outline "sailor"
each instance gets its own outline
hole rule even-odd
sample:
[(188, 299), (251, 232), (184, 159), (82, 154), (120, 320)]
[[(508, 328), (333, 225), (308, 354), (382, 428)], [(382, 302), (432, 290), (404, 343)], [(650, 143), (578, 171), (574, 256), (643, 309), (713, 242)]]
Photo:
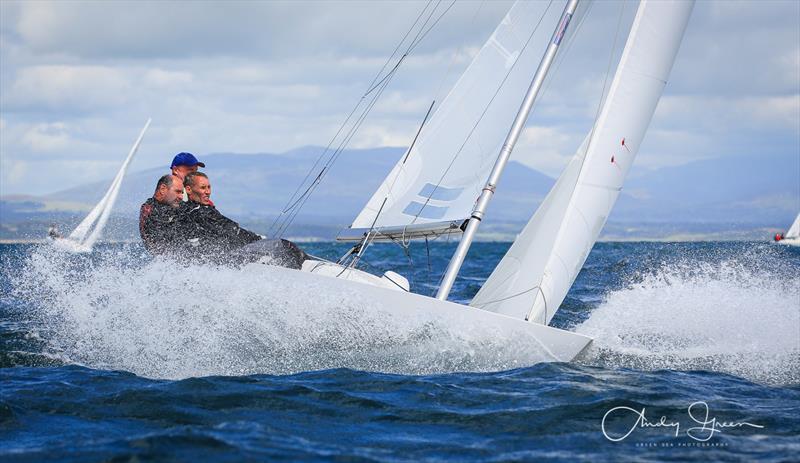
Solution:
[(185, 257), (237, 265), (259, 261), (263, 263), (297, 269), (301, 269), (303, 262), (310, 257), (294, 243), (283, 239), (266, 239), (262, 236), (243, 228), (237, 223), (221, 214), (211, 202), (211, 185), (207, 175), (201, 172), (193, 172), (187, 174), (184, 180), (184, 186), (189, 196), (189, 201), (181, 204), (178, 210), (176, 233), (182, 243), (176, 248), (184, 253)]
[(53, 240), (58, 239), (62, 237), (60, 233), (57, 228), (56, 224), (52, 223), (49, 228), (48, 231), (48, 237)]
[[(197, 172), (199, 167), (205, 168), (205, 164), (201, 162), (191, 153), (186, 152), (182, 152), (175, 155), (171, 164), (171, 169), (172, 175), (176, 176), (183, 182), (186, 175), (192, 172)], [(184, 202), (188, 201), (188, 195), (184, 190), (182, 197)]]
[(783, 233), (776, 233), (775, 238), (774, 236), (774, 241), (778, 242), (784, 239), (784, 237)]
[(158, 179), (153, 196), (145, 201), (140, 207), (139, 226), (140, 235), (147, 250), (155, 254), (162, 254), (171, 250), (179, 242), (176, 233), (176, 220), (178, 208), (182, 202), (183, 186), (181, 179), (175, 175), (167, 174)]
[(211, 201), (211, 185), (207, 175), (201, 172), (190, 172), (185, 176), (183, 185), (188, 197), (188, 202), (180, 204), (178, 211), (178, 219), (177, 232), (194, 250), (191, 254), (203, 257), (219, 258), (225, 253), (262, 239), (259, 235), (243, 228), (237, 223), (221, 214), (215, 207)]

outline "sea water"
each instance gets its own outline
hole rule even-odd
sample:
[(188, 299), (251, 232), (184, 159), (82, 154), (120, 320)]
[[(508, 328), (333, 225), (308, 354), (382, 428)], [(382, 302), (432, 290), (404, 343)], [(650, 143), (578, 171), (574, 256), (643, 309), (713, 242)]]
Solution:
[[(139, 245), (102, 245), (90, 254), (66, 254), (45, 245), (0, 245), (0, 461), (194, 460), (513, 461), (591, 461), (690, 460), (798, 461), (800, 442), (800, 249), (761, 243), (597, 243), (552, 324), (594, 338), (592, 345), (573, 363), (529, 364), (524, 344), (415, 321), (375, 317), (357, 293), (321, 294), (263, 274), (233, 268), (190, 265), (149, 257)], [(394, 245), (373, 245), (365, 257), (364, 268), (377, 273), (391, 269), (408, 277), (415, 293), (433, 294), (455, 244), (436, 242), (404, 249)], [(473, 247), (450, 298), (465, 303), (475, 294), (508, 247), (508, 243), (477, 243)], [(304, 244), (305, 251), (328, 258), (340, 257), (348, 247), (330, 243)]]

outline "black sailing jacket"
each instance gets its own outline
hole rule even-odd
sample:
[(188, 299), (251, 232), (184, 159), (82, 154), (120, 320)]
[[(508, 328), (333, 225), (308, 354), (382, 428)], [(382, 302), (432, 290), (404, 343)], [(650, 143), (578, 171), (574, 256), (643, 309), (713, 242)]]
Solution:
[(139, 231), (145, 247), (148, 251), (154, 254), (162, 254), (172, 250), (177, 244), (176, 226), (177, 212), (179, 210), (168, 205), (160, 203), (151, 197), (146, 200), (141, 206), (139, 220)]
[(194, 249), (189, 253), (203, 255), (224, 253), (261, 239), (261, 236), (243, 228), (237, 223), (221, 214), (214, 206), (200, 204), (191, 200), (181, 204), (177, 211), (177, 217), (174, 232), (184, 240), (188, 249)]

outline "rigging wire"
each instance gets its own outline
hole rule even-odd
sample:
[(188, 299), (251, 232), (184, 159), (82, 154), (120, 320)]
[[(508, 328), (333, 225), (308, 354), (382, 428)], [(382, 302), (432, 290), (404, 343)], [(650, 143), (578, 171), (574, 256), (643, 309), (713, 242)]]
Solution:
[[(369, 229), (362, 240), (352, 248), (351, 252), (343, 256), (340, 263), (343, 263), (346, 258), (353, 253), (357, 251), (357, 255), (351, 260), (350, 266), (355, 267), (362, 254), (371, 243), (377, 234), (373, 234), (377, 222), (389, 197), (392, 186), (390, 188), (373, 220)], [(420, 134), (432, 111), (435, 104), (435, 99), (429, 107), (417, 132), (403, 159), (402, 164), (405, 164)]]
[[(480, 123), (483, 119), (492, 104), (519, 61), (517, 59), (509, 69), (490, 100), (486, 105), (480, 116), (475, 122), (448, 166), (442, 174), (434, 187), (429, 194), (422, 206), (417, 213), (411, 223), (414, 224), (419, 216), (428, 204), (440, 185), (451, 169), (471, 138)], [(520, 56), (524, 53), (533, 37), (539, 28), (543, 20), (553, 3), (553, 0), (550, 1), (533, 29), (527, 39), (520, 52)]]
[[(370, 85), (367, 91), (361, 98), (356, 106), (337, 132), (337, 133), (317, 160), (299, 187), (287, 203), (287, 205), (270, 227), (269, 231), (275, 237), (280, 237), (288, 228), (313, 192), (327, 174), (342, 152), (358, 130), (376, 103), (402, 63), (414, 50), (452, 7), (455, 3), (455, 0), (429, 24), (443, 0), (439, 0), (429, 13), (409, 45), (394, 67), (381, 78), (380, 75), (392, 58), (390, 58)], [(370, 95), (372, 95), (369, 102), (336, 149), (330, 156), (314, 179), (302, 194), (298, 195), (305, 183), (319, 164), (346, 126), (361, 104)], [(429, 3), (395, 49), (399, 50), (405, 40), (428, 9)], [(391, 57), (396, 55), (396, 50)]]
[[(339, 136), (359, 107), (363, 102), (388, 65), (394, 58), (400, 48), (432, 3), (428, 2), (419, 14), (412, 25), (407, 31), (368, 86), (368, 90), (363, 94), (355, 105), (321, 154), (317, 158), (315, 162), (289, 199), (280, 214), (286, 213), (297, 204), (296, 198), (301, 189), (306, 183), (319, 164), (319, 163)], [(269, 232), (275, 225), (275, 221), (270, 227)]]
[[(446, 70), (442, 77), (435, 93), (436, 97), (431, 104), (412, 142), (403, 158), (401, 166), (406, 163), (420, 134), (434, 107), (437, 99), (441, 94), (446, 78), (451, 72), (455, 63), (457, 53), (453, 53)], [(362, 246), (365, 248), (369, 246), (380, 233), (376, 233), (370, 241), (370, 236), (379, 217), (402, 171), (402, 167), (400, 167), (397, 174), (389, 186), (387, 193), (377, 214), (369, 230), (361, 244), (355, 246), (353, 249), (358, 248), (361, 252)], [(474, 25), (475, 21), (486, 0), (483, 0), (473, 14), (470, 22), (470, 26)], [(410, 238), (407, 244), (401, 235), (400, 247), (410, 246)], [(430, 259), (428, 254), (428, 266), (430, 271)], [(395, 242), (394, 237), (390, 237), (390, 241)], [(428, 235), (425, 236), (426, 244), (428, 241)]]

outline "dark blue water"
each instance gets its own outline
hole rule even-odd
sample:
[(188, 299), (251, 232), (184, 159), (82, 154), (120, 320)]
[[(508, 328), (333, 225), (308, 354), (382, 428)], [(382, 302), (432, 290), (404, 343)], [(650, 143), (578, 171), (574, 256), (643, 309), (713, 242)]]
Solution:
[[(619, 461), (707, 459), (711, 461), (796, 461), (800, 446), (800, 257), (797, 249), (754, 243), (601, 243), (596, 246), (552, 324), (594, 337), (592, 347), (573, 363), (518, 364), (525, 354), (503, 348), (514, 340), (489, 339), (436, 327), (360, 319), (356, 299), (307, 293), (277, 281), (264, 281), (235, 269), (190, 267), (151, 259), (136, 245), (105, 245), (89, 256), (67, 256), (33, 245), (0, 245), (0, 459), (4, 461), (208, 460), (483, 461)], [(366, 268), (395, 270), (410, 277), (414, 292), (432, 294), (454, 245), (413, 246), (409, 255), (394, 245), (371, 247)], [(450, 299), (469, 301), (509, 245), (476, 243)], [(346, 248), (317, 242), (303, 247), (319, 256), (338, 257)], [(648, 427), (636, 426), (643, 410)]]

